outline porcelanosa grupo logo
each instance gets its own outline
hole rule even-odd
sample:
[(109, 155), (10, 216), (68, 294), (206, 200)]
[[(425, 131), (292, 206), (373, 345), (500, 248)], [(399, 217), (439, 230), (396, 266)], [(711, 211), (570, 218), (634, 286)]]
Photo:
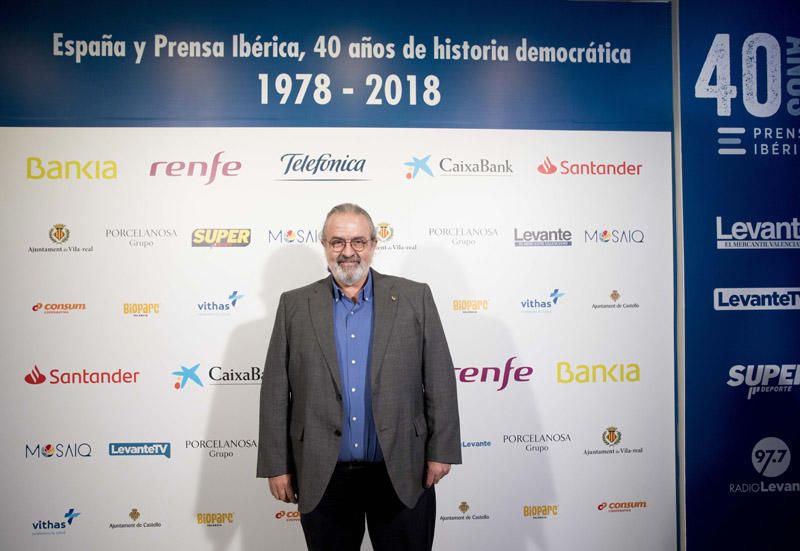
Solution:
[(32, 522), (33, 535), (65, 535), (67, 528), (72, 526), (74, 521), (81, 515), (74, 507), (66, 511), (62, 517), (55, 519), (45, 519)]
[(563, 160), (553, 163), (548, 155), (544, 159), (537, 167), (537, 171), (544, 175), (550, 175), (554, 174), (569, 175), (612, 176), (637, 176), (641, 174), (643, 164), (626, 160), (620, 161), (607, 161), (601, 162), (592, 160), (587, 162), (574, 162), (570, 160)]
[(220, 301), (218, 302), (213, 300), (197, 303), (197, 313), (204, 316), (213, 315), (229, 315), (233, 312), (237, 305), (237, 304), (244, 296), (235, 290), (227, 296), (227, 301)]
[(549, 313), (553, 311), (561, 298), (565, 296), (565, 292), (556, 288), (550, 293), (546, 297), (540, 296), (536, 298), (527, 298), (520, 300), (522, 312), (527, 313)]
[[(751, 463), (757, 474), (763, 478), (774, 479), (781, 477), (787, 472), (791, 463), (791, 450), (783, 439), (773, 436), (769, 436), (761, 439), (755, 443), (750, 454)], [(729, 483), (729, 494), (797, 494), (800, 490), (800, 482), (794, 481), (777, 480), (773, 482), (767, 482), (763, 480), (754, 480), (750, 479)]]
[(753, 310), (793, 310), (800, 309), (800, 286), (790, 288), (717, 288), (713, 290), (714, 296), (714, 310), (732, 310), (736, 311)]
[(572, 435), (568, 432), (559, 432), (544, 431), (533, 433), (509, 433), (503, 435), (503, 444), (523, 450), (528, 453), (534, 453), (543, 454), (548, 452), (553, 448), (557, 446), (566, 445), (572, 442)]
[(228, 459), (235, 456), (240, 450), (257, 450), (257, 443), (255, 439), (232, 439), (228, 440), (222, 439), (195, 439), (195, 440), (185, 440), (185, 449), (200, 451), (215, 459)]
[(517, 356), (512, 356), (506, 360), (503, 368), (496, 366), (471, 367), (455, 368), (458, 382), (463, 383), (487, 383), (497, 385), (496, 391), (501, 391), (507, 388), (509, 384), (530, 382), (534, 369), (532, 366), (520, 365), (514, 367), (513, 363)]
[(716, 236), (718, 249), (795, 249), (800, 248), (800, 222), (797, 217), (793, 217), (791, 221), (786, 220), (782, 221), (737, 221), (724, 223), (721, 216), (716, 216)]
[[(79, 371), (62, 371), (58, 369), (51, 369), (48, 374), (50, 378), (49, 383), (51, 385), (105, 384), (133, 384), (138, 383), (139, 371), (128, 371), (120, 368), (114, 371), (91, 371), (85, 368)], [(24, 376), (24, 381), (31, 385), (41, 385), (47, 381), (47, 376), (41, 372), (38, 366), (34, 365), (33, 369)]]
[(458, 246), (472, 246), (480, 242), (497, 238), (499, 234), (497, 227), (483, 226), (438, 226), (438, 227), (428, 227), (428, 237), (432, 239), (444, 239), (449, 245)]
[(366, 158), (352, 157), (348, 154), (316, 153), (312, 154), (295, 152), (283, 154), (280, 158), (283, 168), (282, 177), (276, 180), (283, 181), (365, 181), (370, 179), (365, 177)]
[(236, 177), (242, 166), (241, 161), (227, 161), (223, 162), (221, 158), (225, 151), (218, 151), (213, 156), (210, 162), (195, 160), (186, 161), (182, 160), (157, 161), (152, 163), (149, 172), (149, 177), (164, 177), (173, 178), (177, 177), (188, 178), (193, 178), (205, 185), (213, 184), (218, 175), (225, 177)]
[(747, 389), (747, 401), (757, 394), (768, 394), (772, 397), (776, 394), (786, 394), (792, 392), (800, 383), (800, 367), (796, 364), (738, 364), (731, 367), (729, 371), (729, 378), (726, 383), (729, 387), (736, 388), (743, 387)]
[(163, 228), (152, 227), (148, 228), (106, 228), (105, 234), (106, 239), (127, 241), (127, 244), (131, 247), (146, 248), (153, 247), (156, 243), (161, 242), (167, 239), (178, 237), (177, 230), (172, 228)]

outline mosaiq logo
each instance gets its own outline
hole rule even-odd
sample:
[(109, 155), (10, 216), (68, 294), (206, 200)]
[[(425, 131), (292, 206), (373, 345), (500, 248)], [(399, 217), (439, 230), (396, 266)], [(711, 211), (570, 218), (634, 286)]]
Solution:
[(222, 150), (215, 153), (210, 161), (185, 161), (179, 160), (152, 162), (149, 173), (150, 177), (164, 176), (172, 178), (177, 177), (193, 178), (204, 185), (209, 185), (215, 182), (218, 175), (224, 177), (237, 177), (242, 167), (241, 161), (222, 161), (222, 155), (226, 152)]
[(610, 229), (596, 229), (584, 230), (585, 240), (586, 243), (613, 244), (642, 244), (645, 240), (645, 236), (643, 231), (639, 229), (625, 229), (614, 228)]
[(227, 301), (222, 301), (218, 302), (211, 300), (197, 303), (197, 311), (199, 315), (230, 315), (236, 307), (238, 302), (245, 296), (240, 294), (235, 290), (227, 296)]
[(371, 179), (365, 177), (366, 158), (352, 157), (348, 154), (315, 153), (311, 154), (297, 152), (299, 153), (285, 153), (280, 158), (283, 167), (282, 178), (278, 178), (279, 181), (366, 181)]
[(275, 242), (293, 244), (316, 244), (320, 242), (321, 238), (321, 230), (315, 229), (280, 229), (274, 230), (270, 229), (268, 232), (268, 242), (271, 243)]
[(545, 297), (531, 298), (526, 298), (520, 301), (522, 312), (527, 313), (551, 313), (556, 306), (561, 298), (565, 296), (565, 292), (559, 290), (559, 288), (555, 288), (551, 293)]
[(25, 444), (25, 457), (30, 459), (31, 457), (48, 459), (55, 458), (88, 458), (92, 456), (92, 447), (90, 443), (86, 442), (72, 442), (68, 443), (60, 442), (55, 443), (41, 444)]
[(759, 494), (800, 494), (800, 482), (783, 480), (767, 481), (763, 479), (778, 479), (786, 473), (791, 463), (791, 452), (785, 441), (778, 437), (770, 436), (760, 439), (753, 447), (751, 453), (751, 460), (754, 470), (762, 479), (760, 480), (742, 480), (729, 483), (728, 488), (729, 494), (736, 495)]
[(509, 384), (529, 382), (534, 370), (532, 366), (519, 365), (514, 367), (513, 363), (517, 356), (511, 356), (505, 362), (503, 368), (495, 366), (473, 367), (455, 368), (457, 380), (462, 383), (487, 383), (498, 386), (497, 391), (501, 391), (507, 388)]
[(739, 220), (731, 222), (725, 222), (721, 216), (716, 216), (716, 236), (718, 249), (795, 249), (800, 248), (800, 222), (796, 216), (790, 221), (763, 221)]
[(574, 162), (570, 160), (564, 160), (553, 162), (548, 155), (544, 159), (537, 167), (537, 171), (541, 174), (546, 175), (560, 174), (565, 175), (617, 176), (637, 176), (641, 174), (643, 164), (626, 160), (620, 161), (602, 161)]
[(726, 383), (729, 387), (736, 388), (742, 387), (747, 389), (747, 401), (759, 394), (784, 394), (792, 392), (794, 388), (800, 385), (800, 370), (797, 364), (738, 364), (731, 367), (729, 371), (729, 378)]

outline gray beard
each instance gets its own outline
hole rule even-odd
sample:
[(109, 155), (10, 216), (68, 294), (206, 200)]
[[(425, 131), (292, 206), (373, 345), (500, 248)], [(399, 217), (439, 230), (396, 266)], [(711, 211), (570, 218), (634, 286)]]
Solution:
[(336, 281), (342, 285), (347, 286), (351, 286), (365, 277), (369, 269), (369, 265), (362, 260), (360, 260), (358, 265), (350, 272), (348, 272), (335, 261), (329, 264), (329, 269)]

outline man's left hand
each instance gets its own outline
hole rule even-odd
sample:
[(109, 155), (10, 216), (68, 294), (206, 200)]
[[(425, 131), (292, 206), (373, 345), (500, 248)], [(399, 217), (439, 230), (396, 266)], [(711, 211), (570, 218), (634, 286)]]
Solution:
[(427, 461), (425, 487), (428, 488), (437, 483), (445, 476), (449, 473), (451, 466), (450, 464), (442, 463), (434, 461)]

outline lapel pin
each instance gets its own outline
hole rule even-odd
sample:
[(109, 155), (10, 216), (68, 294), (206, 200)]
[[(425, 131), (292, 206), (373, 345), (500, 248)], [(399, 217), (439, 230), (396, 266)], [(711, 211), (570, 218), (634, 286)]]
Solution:
[(396, 296), (392, 295), (391, 294), (391, 299), (392, 301), (396, 301), (397, 300)]

